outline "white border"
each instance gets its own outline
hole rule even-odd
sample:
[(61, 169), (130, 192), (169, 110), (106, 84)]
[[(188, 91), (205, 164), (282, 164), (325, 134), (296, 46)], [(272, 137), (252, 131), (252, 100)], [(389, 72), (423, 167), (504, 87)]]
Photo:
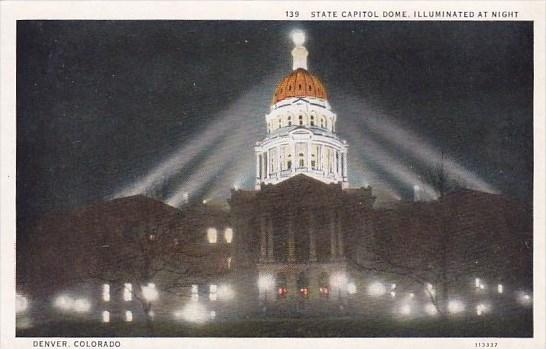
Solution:
[[(534, 21), (534, 151), (534, 338), (525, 339), (495, 338), (490, 340), (498, 343), (498, 348), (546, 348), (545, 331), (545, 202), (546, 127), (545, 118), (545, 3), (541, 1), (495, 2), (491, 1), (455, 2), (444, 1), (364, 2), (251, 2), (231, 1), (227, 2), (111, 1), (2, 1), (0, 5), (0, 51), (1, 75), (0, 96), (1, 105), (0, 130), (0, 195), (0, 249), (1, 253), (0, 348), (33, 348), (33, 338), (15, 338), (15, 193), (16, 109), (15, 105), (16, 57), (16, 20), (33, 19), (165, 19), (290, 20), (284, 16), (286, 10), (299, 10), (301, 15), (297, 20), (315, 20), (310, 17), (310, 10), (373, 10), (379, 11), (388, 10), (453, 10), (482, 11), (503, 10), (520, 12), (517, 20)], [(207, 348), (253, 348), (257, 346), (300, 348), (353, 348), (357, 347), (390, 348), (475, 348), (474, 343), (488, 341), (483, 338), (375, 338), (358, 339), (348, 338), (294, 339), (282, 338), (278, 339), (256, 338), (240, 339), (218, 338), (114, 338), (121, 341), (122, 348), (147, 348), (153, 345), (162, 347)], [(342, 17), (328, 20), (344, 20)], [(386, 20), (381, 18), (365, 20)], [(478, 20), (499, 20), (490, 18)]]

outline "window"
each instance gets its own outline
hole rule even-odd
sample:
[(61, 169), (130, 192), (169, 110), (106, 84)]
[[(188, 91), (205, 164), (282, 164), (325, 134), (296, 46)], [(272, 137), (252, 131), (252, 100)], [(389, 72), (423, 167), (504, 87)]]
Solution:
[(132, 284), (130, 283), (126, 283), (124, 284), (123, 297), (124, 301), (132, 301)]
[(292, 125), (291, 116), (288, 116), (288, 126), (291, 126)]
[(324, 272), (320, 274), (319, 279), (319, 293), (321, 298), (328, 298), (329, 296), (329, 275), (325, 272)]
[(126, 322), (130, 322), (133, 321), (133, 315), (131, 311), (126, 311), (125, 314), (125, 320)]
[(503, 286), (502, 284), (498, 284), (497, 290), (499, 294), (502, 294), (503, 292)]
[(102, 316), (102, 322), (105, 323), (109, 323), (110, 321), (110, 312), (108, 311), (103, 311)]
[(232, 257), (227, 257), (226, 260), (226, 265), (228, 270), (232, 268), (231, 267)]
[(191, 288), (191, 297), (192, 301), (198, 301), (199, 296), (198, 292), (199, 288), (198, 285), (194, 284), (193, 284)]
[(232, 228), (229, 227), (225, 229), (224, 236), (226, 243), (231, 243), (233, 238), (233, 232)]
[(304, 159), (300, 159), (299, 162), (299, 166), (302, 168), (305, 166)]
[(277, 298), (282, 299), (286, 298), (287, 296), (288, 291), (287, 286), (287, 278), (285, 274), (283, 273), (279, 273), (276, 278)]
[(289, 160), (287, 162), (287, 168), (290, 169), (292, 168), (292, 162), (293, 161)]
[(213, 284), (209, 285), (209, 299), (212, 301), (216, 301), (217, 299), (217, 285)]
[(110, 300), (110, 285), (108, 284), (103, 284), (102, 293), (102, 297), (104, 302), (109, 302)]
[(280, 118), (278, 121), (278, 127), (281, 128), (282, 126), (282, 121)]
[(304, 298), (308, 298), (310, 293), (309, 286), (309, 281), (307, 277), (304, 272), (300, 272), (298, 276), (297, 281), (297, 286), (299, 290), (300, 296)]
[(316, 166), (316, 161), (315, 160), (311, 160), (311, 166), (314, 170)]
[(207, 238), (209, 243), (213, 244), (217, 242), (217, 231), (216, 229), (211, 227), (207, 229)]
[(314, 117), (312, 114), (311, 117), (310, 125), (313, 126), (315, 125), (314, 121)]
[(320, 127), (323, 128), (324, 128), (324, 118), (321, 118), (320, 123)]

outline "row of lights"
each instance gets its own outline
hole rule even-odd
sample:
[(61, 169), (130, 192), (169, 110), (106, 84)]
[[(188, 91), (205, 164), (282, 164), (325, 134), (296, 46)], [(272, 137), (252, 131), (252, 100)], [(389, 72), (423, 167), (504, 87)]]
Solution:
[[(342, 272), (334, 273), (330, 278), (330, 285), (334, 288), (341, 290), (346, 290), (350, 294), (354, 294), (358, 291), (355, 283), (351, 281), (348, 281), (346, 274)], [(271, 274), (267, 273), (259, 276), (258, 281), (258, 288), (263, 291), (271, 290), (275, 285), (275, 277)]]

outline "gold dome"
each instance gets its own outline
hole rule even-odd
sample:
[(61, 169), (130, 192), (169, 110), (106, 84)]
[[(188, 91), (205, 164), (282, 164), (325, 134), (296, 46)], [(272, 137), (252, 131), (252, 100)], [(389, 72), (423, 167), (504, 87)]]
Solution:
[(287, 98), (294, 97), (314, 97), (323, 99), (327, 99), (327, 94), (323, 84), (318, 78), (302, 68), (298, 68), (285, 77), (279, 84), (276, 89), (272, 101), (272, 105)]

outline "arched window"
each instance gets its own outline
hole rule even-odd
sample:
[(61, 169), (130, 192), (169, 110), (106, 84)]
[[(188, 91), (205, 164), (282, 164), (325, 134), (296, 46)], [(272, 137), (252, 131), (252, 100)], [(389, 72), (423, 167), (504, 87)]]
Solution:
[(278, 122), (278, 127), (281, 128), (282, 126), (282, 119), (279, 119)]
[(325, 121), (324, 118), (321, 118), (320, 123), (320, 127), (323, 128), (324, 128)]
[(288, 126), (291, 126), (292, 125), (291, 116), (288, 116)]
[(301, 115), (299, 115), (299, 125), (303, 125), (303, 116)]
[(217, 231), (216, 229), (211, 227), (207, 229), (207, 238), (208, 242), (212, 244), (217, 242)]
[(228, 227), (227, 227), (224, 232), (224, 237), (227, 244), (231, 243), (233, 238), (233, 232), (232, 228)]
[(309, 286), (309, 281), (305, 273), (306, 272), (300, 272), (298, 276), (297, 283), (298, 290), (301, 297), (306, 298), (308, 298), (310, 293)]
[(276, 277), (277, 298), (286, 298), (288, 292), (287, 285), (287, 278), (285, 274), (283, 273), (278, 273)]
[(323, 298), (328, 298), (329, 296), (329, 277), (328, 273), (324, 272), (322, 272), (319, 277), (319, 289), (320, 297)]
[(304, 156), (304, 154), (303, 153), (299, 153), (299, 166), (300, 168), (305, 167)]

